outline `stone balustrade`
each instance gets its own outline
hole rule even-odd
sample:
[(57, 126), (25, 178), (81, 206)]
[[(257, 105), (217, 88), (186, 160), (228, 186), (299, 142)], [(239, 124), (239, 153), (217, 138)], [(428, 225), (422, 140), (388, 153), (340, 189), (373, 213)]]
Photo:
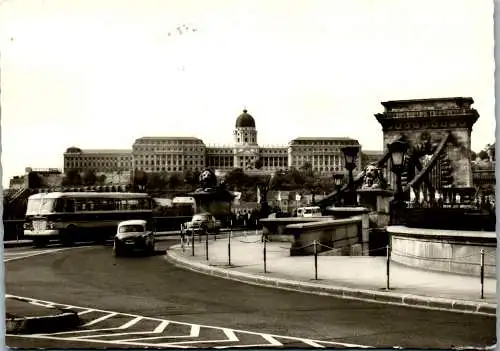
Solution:
[[(287, 231), (291, 232), (294, 238), (290, 252), (291, 256), (298, 255), (307, 255), (314, 254), (314, 242), (321, 244), (317, 246), (318, 252), (329, 251), (335, 251), (339, 255), (361, 254), (362, 230), (363, 219), (361, 215), (352, 218), (340, 219), (331, 219), (315, 222), (291, 224), (287, 225)], [(358, 252), (350, 252), (355, 244)]]
[(342, 219), (336, 219), (331, 216), (313, 217), (304, 217), (268, 218), (260, 220), (263, 227), (263, 235), (267, 240), (272, 241), (291, 242), (292, 244), (290, 251), (290, 255), (309, 255), (314, 253), (314, 246), (312, 245), (315, 241), (319, 244), (317, 247), (318, 252), (323, 252), (327, 251), (337, 255), (359, 255), (363, 254), (368, 255), (369, 225), (368, 210), (363, 208), (339, 208), (338, 216), (341, 212)]

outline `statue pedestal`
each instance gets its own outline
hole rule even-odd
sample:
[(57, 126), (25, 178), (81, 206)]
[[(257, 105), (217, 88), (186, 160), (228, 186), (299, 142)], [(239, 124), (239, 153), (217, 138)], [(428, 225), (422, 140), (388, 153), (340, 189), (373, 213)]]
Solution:
[(383, 228), (389, 224), (390, 218), (390, 200), (393, 196), (393, 192), (389, 190), (379, 189), (359, 189), (357, 192), (359, 196), (359, 200), (360, 206), (367, 207), (370, 211), (370, 220), (371, 224), (370, 227)]
[(359, 205), (368, 208), (372, 211), (382, 212), (389, 213), (389, 199), (393, 196), (393, 192), (388, 190), (378, 189), (358, 189), (357, 192), (359, 196)]
[(218, 188), (201, 188), (187, 195), (194, 198), (196, 203), (196, 213), (209, 212), (214, 215), (222, 214), (230, 214), (231, 210), (231, 203), (234, 197), (230, 192), (224, 189)]

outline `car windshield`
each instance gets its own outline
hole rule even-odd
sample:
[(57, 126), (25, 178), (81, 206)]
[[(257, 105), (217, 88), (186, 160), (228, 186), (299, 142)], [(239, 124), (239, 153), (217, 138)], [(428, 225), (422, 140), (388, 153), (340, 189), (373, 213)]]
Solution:
[(192, 221), (202, 221), (207, 220), (207, 216), (203, 215), (195, 215), (194, 217), (193, 215)]
[(141, 225), (124, 225), (119, 228), (119, 232), (122, 233), (144, 232), (144, 227)]

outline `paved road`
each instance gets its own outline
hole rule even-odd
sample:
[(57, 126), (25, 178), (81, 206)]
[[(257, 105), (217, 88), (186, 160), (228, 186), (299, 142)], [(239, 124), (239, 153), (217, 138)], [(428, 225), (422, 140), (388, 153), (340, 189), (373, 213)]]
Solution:
[[(111, 247), (93, 246), (72, 248), (59, 251), (55, 248), (39, 250), (29, 248), (5, 250), (29, 251), (45, 253), (5, 263), (6, 292), (13, 295), (37, 299), (52, 303), (74, 306), (88, 324), (77, 333), (18, 336), (6, 336), (6, 344), (11, 347), (75, 347), (86, 348), (122, 346), (135, 347), (159, 345), (174, 347), (215, 347), (253, 345), (304, 347), (338, 347), (355, 345), (381, 347), (400, 346), (410, 348), (448, 348), (456, 346), (485, 346), (495, 343), (495, 318), (466, 314), (416, 309), (304, 294), (248, 285), (186, 271), (175, 267), (165, 261), (160, 250), (156, 256), (116, 258), (111, 255)], [(169, 242), (159, 242), (156, 248), (165, 249)]]

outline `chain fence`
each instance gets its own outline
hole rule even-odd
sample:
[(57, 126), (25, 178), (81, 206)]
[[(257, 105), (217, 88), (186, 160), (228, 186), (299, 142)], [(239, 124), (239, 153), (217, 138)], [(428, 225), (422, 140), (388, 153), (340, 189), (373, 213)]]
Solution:
[[(291, 244), (287, 247), (283, 246), (274, 246), (274, 250), (268, 248), (268, 244), (272, 241), (259, 230), (249, 232), (243, 231), (234, 232), (231, 230), (227, 233), (217, 235), (219, 239), (227, 240), (227, 265), (232, 267), (231, 246), (233, 240), (241, 244), (253, 244), (262, 243), (262, 261), (264, 273), (268, 273), (267, 253), (280, 253), (284, 250), (295, 250), (299, 251), (313, 246), (314, 272), (314, 279), (318, 280), (318, 271), (319, 261), (318, 257), (321, 252), (342, 249), (338, 247), (328, 245), (315, 240), (297, 247)], [(370, 249), (362, 249), (363, 256), (371, 256), (372, 253), (385, 251), (386, 264), (385, 265), (386, 269), (385, 290), (391, 290), (391, 267), (392, 255), (416, 259), (427, 260), (438, 262), (447, 262), (455, 264), (467, 264), (473, 266), (480, 266), (480, 297), (484, 300), (484, 289), (485, 267), (495, 267), (494, 264), (485, 263), (485, 256), (492, 256), (497, 254), (494, 250), (488, 251), (482, 249), (479, 254), (471, 254), (453, 257), (429, 257), (408, 253), (391, 247), (388, 245)], [(195, 256), (194, 234), (190, 235), (183, 235), (183, 229), (181, 228), (181, 246), (183, 254), (190, 246), (192, 256)], [(200, 243), (202, 235), (205, 240), (205, 258), (209, 262), (209, 234), (207, 232), (198, 235)], [(460, 261), (472, 257), (478, 257), (478, 262)], [(254, 237), (259, 236), (255, 239), (249, 240), (249, 237)], [(344, 238), (334, 241), (342, 241), (349, 238)]]

